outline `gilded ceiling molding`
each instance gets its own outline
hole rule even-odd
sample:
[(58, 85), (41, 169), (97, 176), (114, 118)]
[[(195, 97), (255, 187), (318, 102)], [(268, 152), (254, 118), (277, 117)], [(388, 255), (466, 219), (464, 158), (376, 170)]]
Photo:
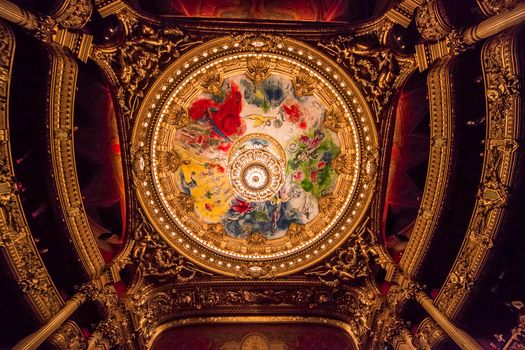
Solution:
[(162, 28), (154, 24), (138, 21), (138, 15), (126, 6), (120, 7), (114, 9), (125, 28), (126, 38), (118, 47), (94, 47), (89, 56), (106, 72), (114, 87), (115, 94), (123, 114), (123, 122), (126, 135), (130, 133), (136, 114), (148, 88), (164, 69), (168, 65), (175, 60), (186, 50), (202, 42), (199, 38), (192, 40), (178, 28)]
[(9, 27), (0, 22), (0, 50), (2, 54), (0, 58), (0, 251), (9, 268), (14, 279), (40, 322), (43, 323), (50, 319), (57, 311), (61, 309), (64, 303), (45, 267), (30, 231), (22, 206), (18, 191), (14, 170), (9, 139), (9, 93), (13, 59), (15, 48), (15, 38)]
[(429, 41), (436, 41), (442, 39), (454, 29), (451, 27), (450, 22), (445, 9), (443, 6), (442, 0), (426, 0), (426, 2), (417, 9), (415, 22), (416, 21), (417, 28), (423, 38)]
[(82, 196), (78, 182), (77, 168), (75, 162), (73, 134), (74, 102), (78, 67), (74, 59), (63, 51), (58, 45), (49, 46), (51, 61), (51, 74), (49, 100), (49, 140), (53, 170), (54, 174), (53, 178), (61, 210), (61, 214), (67, 226), (67, 231), (71, 238), (72, 243), (86, 275), (91, 279), (98, 277), (104, 268), (105, 264), (92, 231), (83, 205)]
[(154, 337), (157, 327), (169, 321), (183, 317), (224, 314), (229, 315), (242, 315), (251, 313), (313, 315), (340, 318), (351, 324), (360, 345), (369, 334), (371, 322), (379, 301), (369, 287), (358, 287), (346, 290), (329, 288), (313, 284), (299, 286), (293, 282), (280, 281), (252, 284), (237, 284), (224, 280), (217, 283), (168, 283), (161, 286), (151, 285), (136, 286), (129, 293), (129, 298), (126, 302), (128, 312), (132, 315), (135, 328), (135, 336), (145, 344)]
[(386, 27), (374, 34), (367, 33), (361, 36), (340, 35), (327, 41), (318, 42), (318, 46), (322, 48), (348, 71), (355, 81), (373, 110), (377, 124), (384, 119), (395, 93), (409, 75), (417, 68), (413, 57), (396, 55), (388, 48), (382, 44), (384, 35), (390, 28)]
[(408, 243), (400, 263), (400, 267), (408, 276), (412, 277), (416, 275), (425, 257), (443, 210), (442, 204), (446, 194), (446, 188), (451, 175), (452, 149), (454, 140), (453, 129), (455, 117), (453, 97), (454, 89), (451, 78), (454, 59), (450, 57), (441, 60), (429, 71), (427, 79), (430, 113), (430, 126), (431, 138), (427, 176), (425, 182), (424, 191), (417, 217)]
[(79, 326), (72, 320), (68, 320), (51, 336), (50, 336), (46, 342), (46, 344), (50, 345), (53, 349), (60, 350), (85, 350), (89, 347)]
[(519, 0), (476, 0), (477, 3), (482, 12), (488, 17), (503, 12), (513, 9), (517, 5), (523, 1)]
[(473, 212), (462, 247), (450, 272), (435, 302), (438, 307), (447, 317), (454, 319), (470, 296), (474, 286), (482, 271), (494, 245), (494, 241), (501, 232), (500, 228), (514, 179), (517, 158), (518, 140), (523, 136), (519, 134), (522, 106), (521, 98), (522, 90), (520, 83), (520, 69), (518, 63), (519, 48), (518, 43), (518, 30), (512, 30), (501, 34), (485, 43), (482, 52), (482, 64), (486, 90), (487, 122), (484, 159), (481, 180)]
[(185, 318), (165, 323), (157, 328), (154, 335), (147, 345), (148, 349), (154, 346), (156, 340), (161, 333), (169, 329), (188, 326), (203, 325), (230, 324), (255, 324), (259, 325), (264, 324), (292, 324), (296, 323), (329, 326), (342, 330), (352, 339), (355, 349), (360, 349), (358, 338), (355, 335), (352, 325), (340, 320), (330, 318), (320, 317), (292, 316), (287, 315), (285, 316), (217, 316), (190, 318)]

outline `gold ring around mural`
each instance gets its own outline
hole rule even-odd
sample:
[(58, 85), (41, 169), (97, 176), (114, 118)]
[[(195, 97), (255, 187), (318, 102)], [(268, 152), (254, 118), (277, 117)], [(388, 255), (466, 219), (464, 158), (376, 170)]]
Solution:
[[(219, 273), (246, 278), (265, 278), (289, 274), (314, 264), (335, 250), (356, 230), (366, 213), (375, 190), (378, 140), (374, 118), (366, 101), (353, 81), (340, 67), (314, 48), (295, 40), (272, 37), (247, 36), (242, 38), (225, 37), (212, 40), (185, 54), (164, 71), (146, 95), (138, 113), (132, 136), (132, 146), (137, 150), (135, 157), (144, 161), (134, 174), (137, 185), (138, 198), (148, 218), (158, 231), (180, 254), (201, 265)], [(269, 86), (282, 87), (284, 99), (275, 103), (275, 95), (266, 98), (264, 89)], [(255, 138), (267, 142), (267, 147), (249, 149), (244, 146)], [(178, 156), (177, 168), (171, 153)], [(267, 98), (262, 104), (253, 100)], [(278, 190), (288, 185), (286, 192)]]

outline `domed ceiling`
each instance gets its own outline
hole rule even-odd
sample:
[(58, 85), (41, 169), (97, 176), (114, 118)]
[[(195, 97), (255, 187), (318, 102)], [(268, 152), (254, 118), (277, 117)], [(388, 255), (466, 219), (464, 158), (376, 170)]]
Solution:
[(135, 180), (141, 203), (150, 219), (164, 238), (182, 254), (197, 263), (224, 274), (251, 277), (288, 274), (317, 262), (335, 249), (356, 230), (370, 202), (374, 188), (377, 153), (377, 137), (371, 113), (351, 79), (333, 62), (317, 51), (296, 41), (268, 36), (244, 36), (215, 39), (189, 52), (163, 73), (145, 98), (133, 134)]

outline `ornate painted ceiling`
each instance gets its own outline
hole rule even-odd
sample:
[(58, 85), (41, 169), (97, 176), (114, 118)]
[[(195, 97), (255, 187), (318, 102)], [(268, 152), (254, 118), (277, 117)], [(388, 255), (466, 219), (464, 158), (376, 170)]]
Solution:
[(0, 310), (0, 348), (27, 349), (456, 349), (520, 349), (524, 332), (525, 280), (521, 271), (524, 194), (523, 105), (524, 33), (525, 5), (519, 1), (468, 1), (460, 4), (444, 0), (364, 1), (186, 1), (58, 0), (50, 4), (38, 0), (0, 1), (0, 192)]
[(160, 234), (183, 255), (205, 267), (233, 276), (286, 275), (317, 262), (331, 252), (356, 231), (370, 202), (374, 189), (377, 164), (377, 137), (373, 118), (364, 98), (344, 71), (321, 53), (299, 42), (271, 36), (240, 36), (219, 38), (188, 52), (175, 64), (166, 69), (146, 96), (134, 129), (132, 145), (137, 151), (134, 161), (135, 180), (141, 203)]

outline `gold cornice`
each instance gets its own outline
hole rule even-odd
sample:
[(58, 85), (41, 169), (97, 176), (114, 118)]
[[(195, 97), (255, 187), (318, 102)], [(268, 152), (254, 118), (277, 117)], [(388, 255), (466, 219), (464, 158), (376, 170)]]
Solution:
[(455, 115), (453, 104), (453, 87), (451, 79), (454, 58), (448, 57), (439, 61), (430, 71), (427, 78), (430, 112), (430, 120), (431, 138), (428, 167), (423, 196), (411, 236), (400, 263), (401, 267), (409, 277), (413, 277), (417, 272), (430, 246), (430, 242), (436, 230), (437, 224), (443, 210), (442, 203), (446, 193), (446, 189), (451, 173), (451, 153), (453, 142), (453, 135), (452, 131)]
[(78, 67), (74, 59), (68, 55), (58, 45), (50, 45), (49, 49), (51, 60), (51, 72), (49, 102), (49, 139), (54, 176), (53, 180), (55, 184), (62, 214), (77, 255), (78, 256), (86, 274), (91, 280), (99, 276), (105, 264), (88, 221), (87, 215), (85, 211), (80, 190), (75, 160), (73, 133), (74, 104)]
[(5, 259), (17, 284), (34, 311), (40, 323), (46, 322), (63, 306), (64, 302), (54, 284), (45, 267), (30, 231), (17, 189), (9, 138), (9, 123), (8, 112), (10, 84), (15, 47), (15, 38), (8, 26), (0, 22), (0, 41), (3, 47), (2, 58), (0, 58), (0, 251)]
[(292, 323), (307, 324), (335, 327), (343, 331), (352, 339), (355, 349), (361, 349), (359, 339), (355, 336), (353, 327), (348, 323), (336, 319), (321, 317), (293, 316), (213, 316), (211, 317), (188, 318), (176, 320), (165, 323), (156, 328), (151, 339), (147, 344), (148, 349), (152, 348), (161, 333), (169, 329), (194, 325), (227, 324), (288, 324)]
[(335, 289), (327, 286), (313, 283), (304, 284), (283, 280), (260, 284), (252, 283), (231, 283), (218, 281), (200, 284), (196, 283), (185, 284), (169, 283), (161, 285), (138, 285), (128, 292), (128, 297), (124, 302), (128, 311), (132, 316), (135, 326), (137, 339), (144, 343), (148, 342), (157, 327), (163, 323), (183, 317), (202, 317), (210, 315), (248, 315), (259, 314), (278, 315), (297, 314), (295, 315), (330, 317), (341, 319), (351, 324), (357, 337), (362, 341), (368, 337), (371, 323), (382, 303), (381, 299), (377, 297), (378, 290), (370, 284), (364, 287), (342, 288)]
[(495, 238), (499, 235), (511, 186), (514, 181), (518, 144), (522, 103), (521, 99), (520, 70), (518, 63), (518, 30), (512, 30), (495, 37), (484, 44), (481, 56), (485, 83), (486, 109), (487, 120), (484, 159), (481, 180), (472, 216), (461, 249), (451, 270), (435, 302), (436, 306), (450, 319), (454, 319), (470, 296), (474, 286), (484, 268), (493, 246)]

